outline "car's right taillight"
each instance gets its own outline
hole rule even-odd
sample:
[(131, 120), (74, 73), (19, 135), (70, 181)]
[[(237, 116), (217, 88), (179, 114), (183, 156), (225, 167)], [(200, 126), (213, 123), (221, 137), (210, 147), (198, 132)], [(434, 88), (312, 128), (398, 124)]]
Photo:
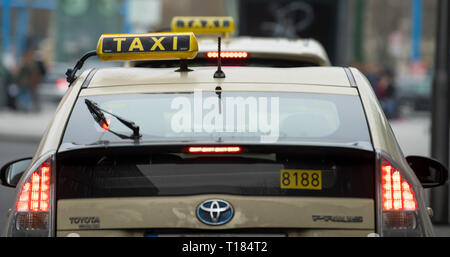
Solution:
[(418, 211), (418, 204), (414, 190), (411, 183), (407, 178), (405, 173), (403, 172), (390, 162), (386, 158), (382, 157), (379, 166), (381, 178), (380, 189), (381, 231), (382, 236), (421, 236), (423, 232)]
[(7, 236), (47, 236), (51, 235), (52, 207), (52, 201), (53, 185), (52, 176), (54, 171), (52, 156), (50, 156), (45, 158), (32, 167), (24, 176), (18, 184), (18, 192), (15, 205), (10, 217), (9, 227)]

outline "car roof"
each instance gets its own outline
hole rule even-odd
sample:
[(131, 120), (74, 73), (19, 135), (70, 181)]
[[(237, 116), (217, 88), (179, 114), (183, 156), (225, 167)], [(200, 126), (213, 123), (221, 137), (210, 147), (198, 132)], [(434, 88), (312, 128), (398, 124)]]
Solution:
[(187, 84), (210, 83), (250, 83), (273, 84), (278, 87), (276, 84), (302, 84), (341, 87), (351, 87), (350, 83), (344, 68), (327, 66), (327, 67), (276, 68), (252, 67), (221, 67), (227, 77), (220, 79), (212, 78), (217, 68), (215, 67), (192, 67), (193, 71), (187, 72), (176, 72), (174, 68), (150, 68), (118, 67), (104, 68), (96, 70), (87, 87), (91, 88), (132, 85), (169, 84)]
[[(292, 60), (300, 60), (309, 61), (321, 66), (326, 66), (330, 65), (330, 62), (326, 52), (321, 44), (317, 41), (313, 39), (299, 39), (277, 38), (253, 37), (242, 36), (238, 37), (227, 37), (222, 39), (221, 46), (222, 50), (227, 51), (247, 51), (252, 57), (267, 58), (272, 58)], [(217, 51), (218, 46), (216, 37), (200, 37), (197, 39), (199, 46), (199, 57), (203, 57), (209, 51)]]
[[(331, 66), (327, 53), (321, 44), (317, 41), (313, 39), (298, 39), (276, 38), (238, 36), (240, 37), (226, 37), (221, 40), (221, 51), (245, 51), (249, 53), (250, 58), (258, 58), (284, 60), (301, 61), (309, 62), (318, 66)], [(218, 51), (218, 46), (217, 37), (207, 36), (198, 36), (198, 51), (197, 58), (206, 58), (206, 53), (210, 51)], [(136, 63), (141, 63), (146, 61), (130, 61), (124, 66), (134, 67)]]

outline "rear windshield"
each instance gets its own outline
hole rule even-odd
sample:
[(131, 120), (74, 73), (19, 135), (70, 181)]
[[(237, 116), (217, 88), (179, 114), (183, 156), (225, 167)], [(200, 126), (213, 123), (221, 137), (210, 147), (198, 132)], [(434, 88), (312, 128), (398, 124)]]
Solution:
[[(282, 144), (354, 144), (370, 148), (371, 143), (366, 120), (359, 97), (354, 95), (337, 95), (306, 93), (239, 92), (224, 92), (220, 93), (196, 91), (192, 93), (160, 93), (105, 95), (79, 97), (68, 122), (62, 143), (70, 146), (99, 145), (117, 142), (134, 144), (134, 140), (128, 138), (134, 132), (109, 113), (117, 115), (124, 119), (134, 122), (140, 129), (140, 143), (151, 142), (178, 142), (183, 143), (204, 142)], [(89, 110), (86, 104), (86, 98), (107, 112), (103, 113), (107, 128)]]

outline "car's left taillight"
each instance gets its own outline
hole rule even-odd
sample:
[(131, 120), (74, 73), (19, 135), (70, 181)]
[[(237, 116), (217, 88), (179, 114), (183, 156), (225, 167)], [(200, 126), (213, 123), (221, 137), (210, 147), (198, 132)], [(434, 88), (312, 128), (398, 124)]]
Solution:
[(21, 237), (30, 236), (52, 236), (53, 232), (52, 217), (53, 210), (54, 174), (54, 164), (53, 155), (44, 157), (34, 165), (25, 173), (17, 186), (17, 196), (16, 201), (9, 218), (7, 236), (17, 236)]

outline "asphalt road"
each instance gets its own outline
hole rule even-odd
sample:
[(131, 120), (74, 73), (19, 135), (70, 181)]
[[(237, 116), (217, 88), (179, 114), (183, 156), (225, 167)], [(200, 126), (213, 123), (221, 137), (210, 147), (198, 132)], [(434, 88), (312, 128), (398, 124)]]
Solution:
[(390, 122), (392, 129), (401, 148), (405, 156), (412, 155), (417, 155), (426, 156), (430, 157), (431, 149), (431, 137), (430, 139), (431, 126), (430, 115), (427, 113), (415, 113), (414, 115), (405, 119), (394, 120)]

